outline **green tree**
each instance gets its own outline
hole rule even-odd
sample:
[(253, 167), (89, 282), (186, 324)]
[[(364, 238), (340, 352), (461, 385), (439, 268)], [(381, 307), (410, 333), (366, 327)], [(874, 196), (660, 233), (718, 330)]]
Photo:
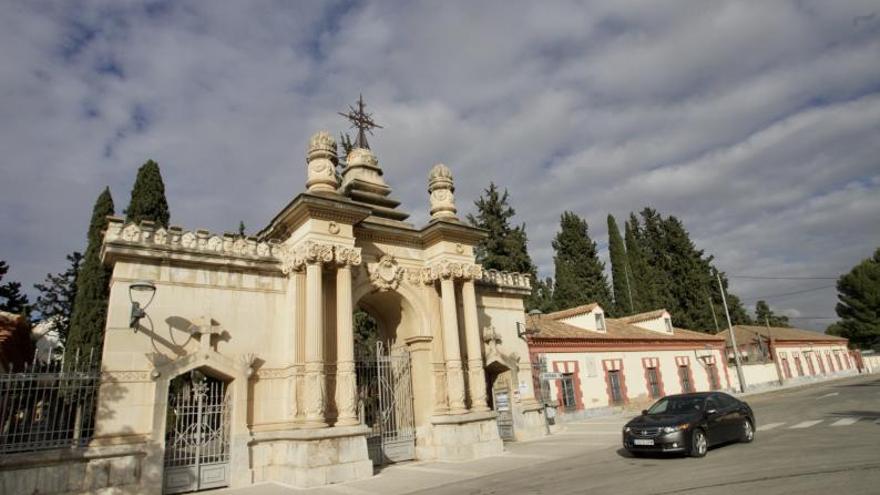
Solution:
[(625, 246), (630, 270), (633, 305), (634, 312), (638, 313), (658, 309), (664, 305), (660, 295), (661, 285), (658, 272), (648, 261), (643, 244), (641, 232), (638, 220), (635, 215), (631, 213), (629, 221), (625, 222)]
[(865, 259), (837, 280), (838, 300), (836, 311), (841, 320), (830, 327), (826, 332), (848, 338), (851, 345), (861, 348), (870, 348), (880, 345), (880, 248), (878, 248), (871, 258)]
[(86, 357), (92, 351), (96, 359), (100, 359), (100, 353), (103, 341), (109, 293), (110, 270), (103, 265), (100, 258), (100, 253), (104, 232), (107, 226), (107, 216), (114, 215), (114, 205), (109, 188), (105, 188), (95, 202), (87, 236), (88, 241), (77, 281), (77, 289), (70, 324), (70, 329), (65, 350), (65, 355), (68, 362), (78, 353)]
[(755, 315), (755, 323), (759, 325), (768, 325), (772, 327), (789, 327), (789, 317), (782, 315), (777, 315), (772, 311), (767, 303), (763, 299), (756, 302)]
[(170, 217), (168, 204), (165, 195), (165, 189), (158, 164), (152, 160), (148, 160), (139, 170), (131, 193), (131, 197), (128, 207), (125, 212), (128, 221), (138, 223), (143, 220), (155, 221), (158, 225), (168, 228)]
[(246, 237), (246, 229), (245, 225), (243, 221), (240, 221), (238, 228), (238, 236), (244, 238), (242, 237)]
[(589, 235), (587, 222), (574, 213), (567, 211), (561, 215), (560, 230), (552, 242), (552, 246), (555, 252), (554, 259), (555, 270), (553, 296), (554, 308), (558, 310), (569, 308), (596, 301), (607, 311), (612, 311), (610, 290), (604, 271), (604, 264), (599, 260), (596, 244)]
[[(0, 284), (0, 310), (25, 316), (26, 318), (30, 318), (31, 307), (27, 296), (21, 292), (21, 283), (12, 281), (4, 284)], [(0, 283), (8, 272), (9, 268), (5, 261), (0, 260)]]
[(516, 227), (511, 227), (511, 220), (516, 211), (509, 205), (509, 195), (507, 189), (500, 193), (495, 183), (491, 183), (484, 193), (475, 203), (477, 210), (476, 215), (468, 214), (467, 218), (470, 224), (488, 231), (488, 236), (476, 246), (476, 261), (482, 264), (484, 269), (491, 269), (529, 274), (534, 276), (536, 270), (527, 251), (527, 238), (524, 225)]
[(42, 320), (51, 320), (62, 344), (66, 343), (69, 332), (72, 313), (77, 291), (77, 281), (83, 257), (80, 252), (74, 252), (66, 256), (69, 266), (65, 271), (57, 274), (47, 274), (44, 283), (33, 285), (40, 293), (33, 308), (39, 313)]
[(624, 242), (614, 216), (609, 214), (607, 220), (608, 224), (609, 246), (614, 304), (613, 313), (618, 317), (635, 313), (635, 309), (630, 279), (630, 269)]
[(544, 279), (537, 278), (535, 282), (531, 299), (528, 302), (528, 310), (538, 310), (544, 313), (548, 313), (554, 311), (553, 296), (553, 281), (551, 277), (547, 277)]
[(468, 214), (467, 219), (470, 224), (488, 231), (488, 235), (475, 248), (476, 261), (486, 269), (522, 273), (528, 275), (531, 279), (533, 289), (531, 295), (525, 301), (526, 310), (541, 309), (543, 296), (538, 294), (540, 290), (537, 278), (537, 270), (527, 250), (528, 241), (524, 223), (516, 227), (510, 226), (515, 211), (509, 204), (509, 195), (507, 190), (500, 192), (494, 183), (490, 183), (489, 187), (483, 191), (483, 195), (474, 203), (477, 209), (476, 214)]

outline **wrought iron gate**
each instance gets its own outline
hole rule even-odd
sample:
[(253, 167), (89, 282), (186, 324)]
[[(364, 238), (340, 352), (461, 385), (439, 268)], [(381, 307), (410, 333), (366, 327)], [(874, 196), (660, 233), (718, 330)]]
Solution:
[(229, 485), (229, 410), (230, 394), (226, 383), (194, 372), (176, 389), (169, 392), (168, 416), (166, 429), (165, 456), (164, 493), (170, 494), (222, 487)]
[(414, 459), (415, 455), (415, 433), (413, 413), (413, 399), (410, 355), (406, 350), (388, 350), (380, 340), (373, 349), (364, 350), (358, 360), (357, 369), (358, 396), (361, 421), (371, 430), (367, 437), (369, 455), (375, 465), (380, 465)]

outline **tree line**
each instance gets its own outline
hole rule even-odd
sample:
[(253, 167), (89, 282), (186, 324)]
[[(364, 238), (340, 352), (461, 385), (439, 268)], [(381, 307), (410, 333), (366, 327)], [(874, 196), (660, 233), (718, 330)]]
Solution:
[[(681, 220), (671, 215), (665, 216), (650, 207), (628, 214), (622, 233), (614, 216), (607, 216), (610, 281), (586, 220), (567, 210), (560, 215), (559, 230), (552, 241), (554, 268), (554, 277), (540, 278), (528, 252), (528, 241), (524, 224), (515, 224), (509, 193), (491, 183), (475, 203), (476, 213), (466, 217), (470, 224), (488, 231), (488, 236), (476, 249), (477, 260), (484, 268), (525, 273), (533, 278), (533, 292), (526, 302), (527, 311), (538, 310), (546, 313), (597, 301), (610, 316), (622, 317), (663, 308), (671, 313), (677, 326), (696, 331), (714, 333), (727, 328), (719, 279), (726, 298), (732, 324), (748, 324), (784, 327), (790, 326), (788, 317), (774, 313), (764, 299), (756, 302), (753, 317), (747, 312), (740, 298), (728, 290), (729, 281), (725, 273), (715, 266), (713, 257), (697, 247)], [(840, 293), (837, 312), (842, 321), (831, 326), (828, 332), (849, 337), (853, 344), (863, 346), (869, 341), (880, 342), (880, 248), (871, 260), (866, 260), (840, 279), (838, 289)]]

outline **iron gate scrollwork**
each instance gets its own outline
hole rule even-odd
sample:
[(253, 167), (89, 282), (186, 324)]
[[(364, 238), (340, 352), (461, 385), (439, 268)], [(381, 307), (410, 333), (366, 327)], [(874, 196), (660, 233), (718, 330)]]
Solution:
[(164, 493), (171, 494), (228, 486), (229, 482), (229, 461), (230, 391), (227, 383), (208, 377), (196, 371), (174, 385), (169, 392), (168, 417), (166, 426)]
[(357, 374), (359, 410), (362, 423), (371, 429), (367, 437), (369, 455), (374, 465), (378, 465), (415, 459), (415, 430), (414, 425), (411, 363), (409, 353), (405, 350), (390, 350), (380, 341), (375, 344), (375, 349), (364, 349), (358, 359)]

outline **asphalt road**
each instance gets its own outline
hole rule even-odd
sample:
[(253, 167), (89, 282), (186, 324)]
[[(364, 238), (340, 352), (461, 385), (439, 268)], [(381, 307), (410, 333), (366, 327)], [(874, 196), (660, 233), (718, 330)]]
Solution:
[(870, 375), (747, 397), (755, 412), (758, 429), (755, 442), (748, 444), (733, 444), (711, 449), (705, 458), (631, 458), (620, 447), (620, 421), (598, 421), (568, 426), (567, 432), (550, 439), (531, 443), (531, 452), (551, 452), (557, 456), (552, 461), (533, 454), (535, 460), (515, 470), (453, 482), (418, 493), (467, 495), (512, 494), (719, 494), (742, 493), (779, 494), (880, 494), (880, 376)]

